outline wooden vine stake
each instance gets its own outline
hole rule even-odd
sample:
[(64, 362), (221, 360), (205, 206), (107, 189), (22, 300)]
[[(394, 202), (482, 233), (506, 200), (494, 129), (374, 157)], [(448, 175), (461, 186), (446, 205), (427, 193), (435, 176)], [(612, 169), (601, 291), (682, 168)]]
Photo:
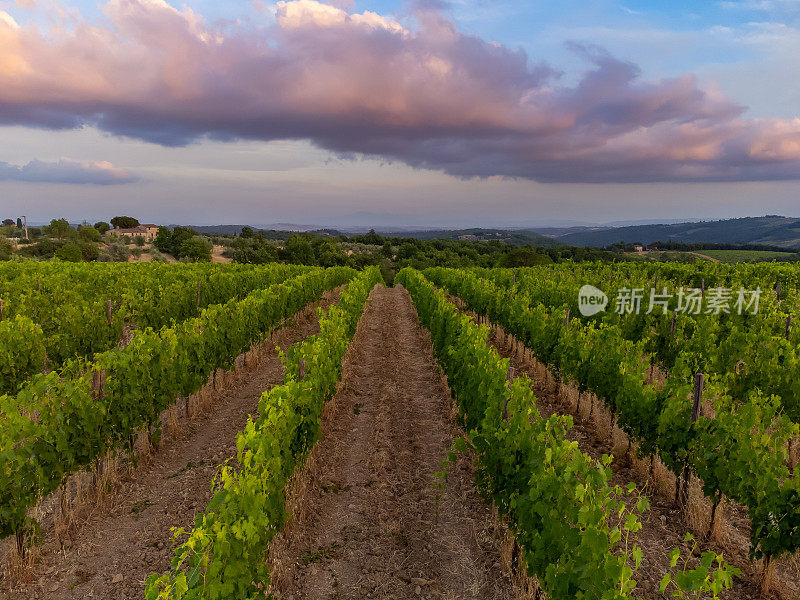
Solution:
[(25, 533), (25, 529), (20, 529), (15, 533), (16, 541), (16, 548), (20, 559), (24, 560), (26, 555)]
[(761, 595), (766, 596), (770, 593), (772, 574), (774, 570), (774, 566), (771, 552), (765, 552), (763, 563), (763, 569), (761, 577)]
[(306, 364), (304, 359), (300, 359), (299, 364), (299, 377), (300, 379), (304, 379), (306, 375)]
[(103, 397), (105, 380), (105, 376), (103, 371), (96, 371), (98, 370), (92, 372), (92, 398), (95, 402)]
[[(59, 517), (62, 526), (67, 526), (68, 522), (68, 507), (69, 503), (68, 492), (68, 480), (62, 480), (62, 481), (58, 488), (59, 496)], [(63, 550), (63, 540), (59, 540), (62, 548)]]
[[(791, 322), (791, 315), (787, 315), (785, 327), (785, 338), (788, 340), (790, 336)], [(2, 301), (0, 301), (0, 320), (2, 317)]]
[[(695, 376), (693, 394), (693, 398), (691, 418), (691, 423), (695, 423), (700, 416), (700, 412), (702, 397), (702, 392), (704, 384), (704, 374), (698, 372)], [(681, 506), (686, 509), (688, 505), (688, 487), (690, 475), (688, 461), (684, 466), (682, 478), (682, 487), (680, 501)]]
[(696, 422), (700, 415), (701, 402), (702, 398), (702, 393), (704, 385), (704, 373), (696, 373), (693, 394), (692, 417), (691, 419), (692, 423)]
[[(506, 379), (509, 389), (513, 383), (514, 375), (514, 367), (509, 366)], [(508, 414), (507, 407), (509, 400), (509, 396), (506, 396), (504, 404), (503, 413), (503, 419), (507, 421), (508, 419)]]
[(0, 321), (2, 321), (3, 315), (3, 299), (0, 299)]
[(776, 294), (777, 302), (781, 302), (781, 286), (779, 282), (776, 287)]
[[(92, 390), (91, 394), (94, 401), (97, 401), (103, 398), (104, 394), (105, 376), (105, 372), (101, 370), (96, 370), (92, 372)], [(103, 459), (101, 455), (95, 458), (95, 486), (99, 487), (102, 479), (103, 471)]]
[(677, 311), (676, 309), (673, 313), (671, 325), (670, 336), (674, 337), (676, 325), (676, 321)]

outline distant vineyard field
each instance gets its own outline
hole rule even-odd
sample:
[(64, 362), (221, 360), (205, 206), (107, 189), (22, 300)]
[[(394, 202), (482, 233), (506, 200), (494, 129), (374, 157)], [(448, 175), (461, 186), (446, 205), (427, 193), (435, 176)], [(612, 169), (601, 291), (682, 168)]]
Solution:
[(725, 263), (751, 262), (770, 261), (786, 261), (788, 253), (770, 251), (754, 250), (700, 250), (698, 253), (712, 258)]

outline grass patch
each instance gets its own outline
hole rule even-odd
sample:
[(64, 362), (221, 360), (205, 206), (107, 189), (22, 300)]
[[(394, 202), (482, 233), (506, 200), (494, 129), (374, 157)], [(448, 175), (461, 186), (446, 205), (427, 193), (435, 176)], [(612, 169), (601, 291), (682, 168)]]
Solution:
[(196, 467), (202, 466), (206, 463), (204, 460), (200, 460), (197, 464), (191, 461), (188, 462), (187, 465), (171, 475), (168, 476), (167, 479), (171, 479), (179, 476), (189, 470)]
[(351, 490), (351, 485), (343, 485), (339, 483), (335, 483), (330, 485), (320, 485), (321, 489), (326, 493), (339, 493)]
[(340, 542), (333, 542), (332, 544), (307, 553), (300, 558), (303, 565), (308, 565), (327, 557), (334, 555), (336, 550), (340, 547)]
[(153, 503), (145, 499), (146, 500), (141, 500), (134, 503), (131, 508), (131, 513), (139, 515), (138, 514), (144, 511), (148, 507), (153, 505)]

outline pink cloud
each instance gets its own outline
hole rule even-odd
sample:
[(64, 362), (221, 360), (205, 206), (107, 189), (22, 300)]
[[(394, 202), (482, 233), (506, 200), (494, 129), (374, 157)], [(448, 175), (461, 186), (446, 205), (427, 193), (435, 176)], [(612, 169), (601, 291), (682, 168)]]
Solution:
[(370, 11), (356, 13), (312, 0), (277, 1), (275, 23), (265, 30), (234, 24), (207, 23), (189, 8), (178, 10), (160, 0), (113, 0), (104, 6), (108, 26), (82, 22), (44, 34), (0, 15), (0, 122), (52, 128), (70, 128), (90, 124), (106, 131), (168, 145), (184, 145), (196, 139), (308, 139), (336, 153), (375, 156), (465, 177), (502, 175), (546, 181), (646, 181), (800, 179), (800, 120), (742, 119), (742, 109), (711, 87), (703, 87), (692, 74), (655, 81), (643, 81), (636, 66), (616, 59), (598, 48), (573, 45), (591, 67), (574, 88), (560, 85), (557, 72), (544, 63), (533, 63), (524, 52), (463, 34), (431, 3), (416, 3), (414, 28)]

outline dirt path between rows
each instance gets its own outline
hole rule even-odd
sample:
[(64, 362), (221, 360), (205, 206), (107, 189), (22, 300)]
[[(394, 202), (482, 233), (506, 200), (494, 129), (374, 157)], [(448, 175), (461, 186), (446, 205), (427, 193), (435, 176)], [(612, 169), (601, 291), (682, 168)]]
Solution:
[[(0, 598), (61, 600), (89, 598), (107, 600), (140, 599), (144, 597), (143, 584), (148, 574), (167, 570), (171, 559), (171, 527), (192, 527), (196, 514), (203, 511), (212, 495), (211, 481), (220, 464), (236, 455), (236, 435), (244, 426), (249, 415), (255, 413), (262, 392), (283, 382), (283, 368), (275, 346), (287, 347), (319, 330), (316, 310), (313, 305), (297, 315), (292, 323), (272, 334), (267, 352), (257, 366), (245, 372), (243, 382), (222, 392), (212, 408), (198, 418), (185, 422), (183, 436), (167, 443), (144, 464), (123, 478), (108, 508), (97, 507), (68, 539), (69, 550), (61, 550), (56, 540), (48, 540), (41, 552), (41, 562), (35, 568), (33, 582), (11, 589), (0, 582)], [(325, 307), (338, 299), (338, 291), (327, 292), (319, 305)]]
[(389, 598), (496, 599), (515, 598), (513, 587), (501, 568), (501, 534), (489, 506), (482, 501), (473, 488), (473, 476), (466, 458), (452, 466), (445, 490), (435, 488), (436, 474), (456, 432), (450, 393), (435, 363), (428, 333), (420, 327), (408, 293), (402, 287), (390, 288), (376, 287), (348, 352), (340, 391), (326, 408), (322, 438), (315, 447), (306, 469), (313, 473), (301, 500), (302, 514), (273, 544), (271, 551), (272, 582), (276, 599), (288, 600)]
[(689, 252), (689, 254), (691, 254), (709, 261), (718, 263), (721, 262), (720, 260), (704, 254), (695, 252)]

